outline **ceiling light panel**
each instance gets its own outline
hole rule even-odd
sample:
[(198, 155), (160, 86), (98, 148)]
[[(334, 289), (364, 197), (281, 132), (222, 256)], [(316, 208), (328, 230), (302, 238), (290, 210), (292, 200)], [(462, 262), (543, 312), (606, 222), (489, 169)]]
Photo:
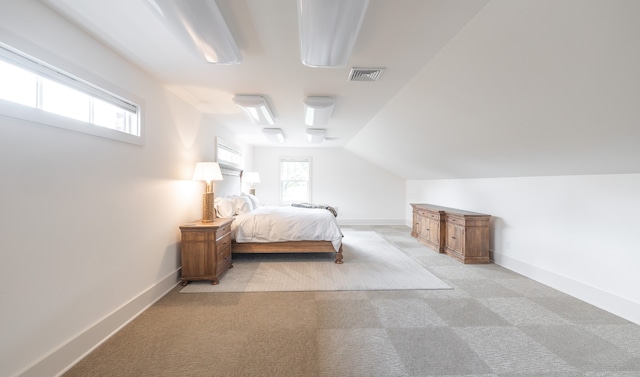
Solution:
[(311, 143), (320, 143), (324, 141), (325, 140), (326, 130), (324, 129), (308, 129), (306, 130), (307, 140)]
[(266, 138), (270, 141), (274, 143), (283, 143), (287, 140), (282, 130), (278, 128), (264, 128), (262, 131)]
[(236, 64), (242, 62), (242, 57), (238, 47), (217, 5), (216, 0), (147, 0), (164, 21), (183, 42), (209, 63), (222, 64)]
[(241, 108), (245, 114), (254, 124), (271, 126), (275, 124), (275, 122), (271, 111), (266, 101), (262, 96), (252, 95), (238, 95), (233, 98), (233, 102)]
[(344, 67), (348, 62), (352, 52), (370, 0), (298, 0), (298, 13), (302, 60), (303, 65), (314, 67)]
[(313, 97), (308, 97), (304, 100), (305, 112), (305, 124), (309, 126), (316, 126), (325, 125), (328, 123), (333, 111), (335, 103), (335, 99), (331, 97), (311, 96)]

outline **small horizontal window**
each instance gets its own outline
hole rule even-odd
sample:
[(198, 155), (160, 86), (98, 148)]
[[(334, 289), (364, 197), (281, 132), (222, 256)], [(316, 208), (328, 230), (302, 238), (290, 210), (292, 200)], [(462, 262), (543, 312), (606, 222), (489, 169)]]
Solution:
[[(0, 42), (0, 113), (5, 115), (118, 140), (142, 144), (141, 110), (139, 105), (23, 53)], [(36, 110), (21, 109), (16, 107), (28, 107)], [(46, 117), (42, 112), (55, 115)]]
[(217, 138), (217, 162), (234, 167), (240, 167), (242, 163), (242, 157), (241, 153), (232, 147), (227, 143), (219, 138)]

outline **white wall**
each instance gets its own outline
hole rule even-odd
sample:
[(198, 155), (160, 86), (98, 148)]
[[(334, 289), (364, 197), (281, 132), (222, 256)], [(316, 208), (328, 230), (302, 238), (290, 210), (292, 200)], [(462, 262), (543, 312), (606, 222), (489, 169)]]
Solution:
[(485, 213), (492, 215), (491, 249), (498, 264), (542, 282), (640, 324), (640, 276), (637, 271), (640, 264), (640, 233), (637, 229), (640, 210), (640, 174), (604, 175), (517, 178), (407, 181), (406, 222), (411, 223), (410, 203), (423, 202)]
[(636, 42), (640, 31), (640, 1), (616, 0), (490, 0), (423, 68), (410, 82), (406, 85), (347, 143), (346, 148), (360, 156), (407, 179), (434, 179), (639, 173), (640, 169), (640, 148), (636, 145), (640, 137), (640, 114), (637, 110), (640, 96), (640, 44)]
[(0, 38), (33, 55), (55, 56), (64, 69), (80, 75), (85, 71), (141, 97), (146, 105), (146, 145), (138, 146), (0, 116), (0, 286), (0, 375), (51, 376), (60, 372), (177, 283), (179, 224), (200, 217), (203, 183), (190, 181), (195, 161), (213, 159), (215, 135), (233, 136), (166, 92), (156, 81), (59, 17), (36, 0), (0, 1)]
[(390, 173), (343, 149), (333, 148), (309, 148), (297, 149), (256, 147), (253, 151), (253, 169), (260, 173), (261, 183), (255, 185), (256, 194), (263, 204), (272, 205), (279, 205), (279, 184), (280, 174), (279, 167), (280, 157), (291, 156), (312, 156), (312, 202), (319, 204), (327, 204), (338, 208), (338, 221), (342, 224), (404, 224), (404, 199), (405, 181)]

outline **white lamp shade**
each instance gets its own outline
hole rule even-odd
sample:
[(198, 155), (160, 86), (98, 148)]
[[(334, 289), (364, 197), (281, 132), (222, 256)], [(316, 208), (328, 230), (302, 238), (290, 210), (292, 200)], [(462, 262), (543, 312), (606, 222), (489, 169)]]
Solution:
[(260, 183), (260, 179), (259, 174), (258, 172), (245, 172), (243, 176), (243, 180), (248, 183)]
[(327, 124), (332, 114), (335, 103), (335, 99), (331, 97), (312, 96), (314, 97), (308, 97), (304, 100), (305, 110), (305, 124), (309, 126), (318, 126)]
[(238, 47), (217, 5), (216, 0), (148, 0), (153, 7), (169, 27), (185, 44), (208, 62), (219, 64), (237, 64), (243, 60)]
[(214, 162), (197, 162), (196, 165), (193, 176), (193, 180), (198, 180), (208, 182), (223, 180), (222, 173), (218, 163)]
[(324, 129), (307, 129), (306, 132), (307, 138), (310, 143), (320, 143), (324, 141), (325, 139), (326, 130)]
[(298, 9), (302, 62), (305, 66), (316, 67), (344, 67), (348, 62), (352, 52), (370, 0), (298, 0)]
[(245, 114), (254, 124), (261, 125), (274, 125), (275, 123), (273, 116), (270, 109), (267, 104), (266, 100), (261, 96), (253, 95), (238, 95), (233, 98), (233, 102), (241, 108)]
[(265, 136), (270, 141), (276, 143), (284, 143), (286, 140), (285, 136), (282, 130), (278, 128), (264, 128), (262, 131)]

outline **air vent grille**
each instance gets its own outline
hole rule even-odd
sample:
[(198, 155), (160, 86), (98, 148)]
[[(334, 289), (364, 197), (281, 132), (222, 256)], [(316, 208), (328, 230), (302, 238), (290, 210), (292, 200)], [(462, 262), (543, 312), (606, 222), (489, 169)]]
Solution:
[(355, 67), (351, 69), (348, 79), (348, 81), (377, 81), (380, 77), (385, 68), (357, 68)]

